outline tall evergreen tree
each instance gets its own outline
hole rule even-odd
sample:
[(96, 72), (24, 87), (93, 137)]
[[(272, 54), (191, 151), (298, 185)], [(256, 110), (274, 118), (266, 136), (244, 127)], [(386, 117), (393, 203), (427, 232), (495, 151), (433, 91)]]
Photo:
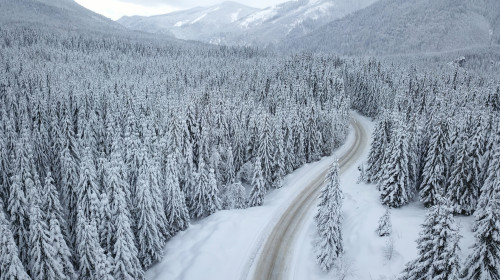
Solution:
[(331, 166), (328, 174), (326, 178), (326, 184), (320, 196), (319, 210), (315, 217), (319, 239), (316, 250), (317, 259), (323, 271), (329, 271), (333, 266), (338, 258), (343, 254), (344, 250), (343, 246), (342, 225), (343, 219), (342, 214), (343, 194), (340, 188), (339, 177), (339, 169), (338, 162), (335, 158), (334, 162)]
[(28, 280), (30, 278), (26, 272), (25, 268), (19, 258), (19, 253), (12, 234), (9, 223), (4, 216), (3, 209), (0, 209), (0, 280), (5, 280), (24, 279)]
[(272, 178), (274, 162), (274, 154), (272, 140), (273, 138), (271, 125), (271, 121), (269, 116), (265, 115), (261, 121), (261, 128), (259, 131), (258, 149), (257, 154), (260, 158), (261, 165), (263, 178), (265, 179), (266, 183), (266, 187), (269, 188), (272, 184)]
[(156, 201), (158, 197), (154, 188), (158, 188), (154, 168), (149, 161), (145, 147), (141, 148), (141, 164), (138, 174), (136, 192), (134, 197), (135, 201), (135, 208), (136, 234), (138, 245), (138, 256), (143, 268), (147, 268), (160, 259), (163, 247), (169, 237), (168, 232), (166, 228), (167, 224), (163, 206), (163, 200), (161, 200), (162, 204), (161, 209)]
[(419, 239), (417, 241), (418, 257), (407, 264), (399, 279), (404, 280), (425, 280), (429, 279), (450, 280), (454, 280), (458, 279), (460, 270), (459, 249), (458, 244), (460, 237), (453, 218), (452, 209), (445, 200), (440, 198), (438, 194), (437, 198), (440, 203), (432, 207), (427, 215), (421, 231)]
[(446, 142), (447, 144), (447, 126), (446, 121), (442, 118), (435, 127), (430, 140), (428, 149), (426, 154), (422, 176), (422, 182), (420, 186), (420, 197), (425, 206), (428, 207), (432, 206), (436, 204), (436, 197), (443, 194), (444, 190), (447, 171), (445, 157), (445, 152), (447, 149)]
[(495, 196), (491, 198), (487, 198), (487, 203), (485, 207), (480, 209), (475, 213), (476, 219), (474, 226), (476, 230), (475, 233), (476, 241), (472, 248), (473, 252), (467, 259), (461, 272), (461, 279), (474, 280), (480, 280), (487, 279), (496, 280), (500, 279), (500, 179), (498, 178), (493, 183), (496, 190)]
[(59, 199), (59, 194), (53, 183), (53, 180), (49, 171), (47, 174), (43, 188), (43, 193), (46, 197), (46, 199), (42, 201), (41, 208), (45, 216), (44, 218), (47, 222), (49, 229), (49, 234), (54, 250), (54, 259), (58, 260), (63, 273), (67, 279), (76, 279), (76, 277), (73, 265), (71, 261), (72, 257), (72, 253), (67, 244), (67, 238), (65, 235), (66, 231), (64, 225), (66, 221), (64, 219), (62, 215), (62, 208)]
[(368, 180), (368, 182), (378, 182), (383, 172), (383, 166), (384, 160), (388, 154), (391, 129), (391, 124), (387, 113), (382, 115), (380, 120), (378, 121), (372, 136), (372, 141), (368, 158), (366, 173), (366, 177)]
[(255, 161), (254, 168), (254, 173), (252, 181), (252, 190), (249, 199), (249, 207), (261, 206), (262, 205), (264, 201), (264, 197), (267, 189), (265, 185), (265, 181), (263, 177), (260, 161), (261, 161), (260, 157), (257, 157)]
[(9, 192), (10, 194), (7, 207), (7, 211), (9, 215), (12, 228), (12, 232), (17, 245), (19, 249), (20, 259), (26, 267), (29, 262), (28, 250), (29, 246), (29, 206), (30, 204), (28, 195), (30, 191), (35, 189), (35, 177), (37, 176), (33, 161), (33, 153), (29, 134), (27, 127), (23, 127), (20, 138), (16, 146), (15, 154), (16, 156), (15, 168)]
[(208, 216), (214, 213), (221, 208), (220, 200), (216, 181), (215, 176), (213, 169), (208, 170), (205, 166), (205, 164), (202, 158), (200, 158), (198, 173), (197, 183), (194, 188), (192, 196), (192, 200), (189, 205), (190, 205), (190, 216), (193, 218), (200, 218)]
[(189, 216), (186, 204), (185, 203), (185, 197), (180, 188), (178, 177), (178, 173), (175, 159), (173, 155), (168, 155), (167, 158), (165, 180), (165, 189), (163, 192), (165, 211), (171, 235), (175, 235), (179, 231), (185, 230), (188, 226), (189, 220)]
[(81, 279), (98, 280), (109, 280), (113, 279), (111, 272), (112, 267), (104, 251), (100, 246), (97, 227), (94, 220), (90, 221), (86, 218), (83, 209), (79, 207), (77, 220), (78, 222), (77, 229), (78, 227), (77, 236), (77, 248), (79, 264), (79, 276)]
[(60, 256), (56, 247), (58, 245), (53, 242), (50, 229), (40, 207), (41, 202), (39, 195), (39, 188), (30, 191), (30, 199), (31, 205), (29, 215), (30, 220), (29, 231), (30, 229), (29, 248), (29, 272), (33, 279), (70, 279), (75, 275), (67, 275), (65, 272), (64, 262), (59, 258)]
[(392, 207), (400, 207), (408, 203), (412, 197), (413, 193), (411, 186), (408, 155), (409, 157), (408, 137), (406, 134), (406, 129), (400, 115), (398, 121), (394, 129), (394, 138), (391, 142), (388, 158), (384, 166), (384, 173), (380, 180), (379, 187), (381, 194), (381, 200), (383, 204)]

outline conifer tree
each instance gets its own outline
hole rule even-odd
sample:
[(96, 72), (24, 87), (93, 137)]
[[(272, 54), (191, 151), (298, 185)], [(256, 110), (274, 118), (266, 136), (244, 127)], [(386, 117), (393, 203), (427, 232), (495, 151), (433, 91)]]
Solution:
[(438, 194), (437, 198), (440, 203), (432, 207), (427, 215), (421, 231), (419, 239), (417, 240), (418, 256), (416, 259), (408, 263), (405, 268), (399, 279), (404, 280), (425, 280), (430, 279), (449, 280), (458, 279), (460, 270), (459, 249), (458, 244), (460, 237), (453, 218), (452, 209), (445, 200), (440, 198)]
[(473, 181), (472, 171), (468, 165), (468, 142), (462, 139), (462, 144), (457, 152), (456, 158), (451, 169), (449, 184), (447, 188), (447, 197), (451, 203), (455, 213), (469, 215), (474, 211), (476, 206), (479, 195), (479, 190), (475, 185)]
[(388, 206), (384, 214), (379, 220), (378, 226), (376, 230), (377, 234), (382, 237), (383, 236), (387, 236), (391, 235), (392, 231), (392, 225), (390, 217), (390, 209)]
[(111, 208), (113, 216), (112, 221), (114, 231), (113, 240), (112, 254), (114, 257), (114, 264), (113, 275), (115, 279), (134, 280), (143, 278), (143, 271), (137, 256), (138, 252), (134, 235), (132, 231), (130, 220), (130, 214), (128, 210), (125, 194), (120, 184), (113, 184), (110, 187), (113, 198)]
[(49, 235), (55, 251), (54, 253), (54, 257), (60, 264), (62, 268), (62, 273), (69, 279), (77, 279), (72, 262), (72, 253), (67, 244), (67, 238), (65, 234), (66, 231), (64, 226), (65, 221), (62, 215), (62, 210), (59, 199), (59, 194), (53, 183), (53, 180), (49, 171), (47, 174), (43, 188), (43, 193), (46, 197), (41, 204), (42, 213), (44, 214), (44, 218), (47, 222), (49, 230)]
[(383, 204), (392, 207), (401, 207), (409, 202), (413, 195), (411, 186), (409, 170), (409, 157), (408, 139), (402, 119), (399, 116), (397, 126), (395, 126), (394, 138), (391, 142), (388, 158), (384, 166), (384, 173), (380, 180), (379, 187), (381, 194), (381, 200)]
[(247, 197), (246, 190), (240, 182), (237, 182), (232, 184), (228, 185), (227, 184), (223, 190), (222, 199), (222, 208), (227, 210), (236, 209), (243, 209), (246, 207)]
[(162, 206), (160, 209), (157, 202), (158, 198), (157, 193), (154, 189), (158, 183), (155, 174), (154, 168), (146, 157), (147, 153), (144, 146), (141, 149), (141, 165), (139, 169), (135, 197), (135, 218), (136, 234), (138, 245), (138, 256), (143, 268), (147, 268), (160, 259), (162, 250), (166, 240), (170, 237), (166, 228), (167, 224), (164, 211), (162, 199)]
[(496, 190), (494, 197), (490, 198), (486, 198), (487, 202), (486, 206), (477, 210), (475, 214), (476, 218), (474, 227), (476, 240), (472, 248), (472, 253), (467, 259), (461, 272), (461, 279), (474, 280), (480, 280), (487, 279), (496, 280), (500, 279), (500, 180), (498, 177), (493, 183)]
[(249, 204), (248, 202), (249, 207), (261, 206), (262, 205), (264, 201), (264, 197), (267, 189), (265, 185), (265, 180), (264, 180), (260, 163), (261, 161), (260, 157), (257, 157), (255, 161), (254, 168), (254, 173), (252, 181), (252, 190), (249, 199)]
[(74, 136), (74, 128), (67, 115), (63, 121), (62, 131), (62, 139), (60, 155), (61, 177), (60, 188), (62, 200), (62, 204), (66, 210), (66, 218), (70, 244), (68, 244), (71, 248), (76, 248), (76, 235), (77, 213), (77, 205), (78, 195), (77, 186), (79, 182), (80, 172), (80, 158), (79, 153), (76, 147), (76, 142)]
[(378, 122), (372, 136), (372, 141), (368, 158), (366, 172), (366, 178), (368, 179), (368, 183), (371, 182), (378, 182), (383, 172), (383, 166), (384, 160), (389, 153), (389, 145), (391, 126), (388, 116), (385, 113)]
[(113, 279), (111, 272), (112, 267), (104, 251), (100, 246), (97, 227), (94, 220), (90, 221), (86, 218), (83, 209), (79, 207), (77, 218), (78, 223), (77, 226), (77, 247), (79, 266), (79, 276), (81, 279), (98, 280), (109, 280)]
[(189, 220), (189, 216), (186, 204), (185, 203), (185, 197), (180, 188), (176, 163), (173, 155), (168, 155), (167, 158), (165, 180), (165, 189), (163, 195), (166, 216), (171, 235), (175, 235), (179, 231), (185, 230), (188, 226)]
[(30, 191), (30, 199), (31, 205), (29, 215), (30, 220), (29, 231), (30, 235), (29, 240), (29, 272), (33, 279), (71, 279), (71, 275), (67, 275), (65, 274), (62, 260), (57, 257), (59, 257), (56, 246), (59, 244), (54, 244), (49, 227), (44, 217), (40, 208), (40, 204), (39, 189), (34, 189)]
[(317, 259), (320, 266), (323, 271), (328, 271), (332, 268), (336, 261), (344, 252), (343, 246), (342, 225), (343, 219), (342, 214), (343, 194), (340, 188), (339, 177), (339, 168), (337, 158), (331, 166), (328, 174), (326, 178), (326, 184), (320, 196), (319, 210), (315, 217), (319, 238), (316, 250)]
[(274, 133), (274, 140), (275, 148), (273, 157), (274, 159), (274, 164), (272, 176), (272, 184), (274, 188), (280, 188), (282, 185), (282, 181), (285, 174), (285, 162), (284, 149), (283, 136), (282, 131), (280, 126), (276, 126)]
[(260, 158), (261, 165), (263, 178), (265, 179), (266, 183), (266, 187), (269, 188), (272, 184), (272, 179), (274, 163), (274, 154), (272, 140), (272, 133), (271, 128), (270, 117), (266, 115), (261, 122), (261, 128), (259, 131), (258, 149), (257, 154)]
[(190, 205), (190, 216), (193, 218), (200, 218), (208, 216), (214, 213), (221, 208), (217, 185), (213, 169), (207, 170), (204, 162), (202, 158), (200, 158), (197, 182), (193, 191), (192, 198)]
[(0, 280), (27, 279), (25, 280), (31, 279), (26, 272), (25, 268), (19, 258), (19, 253), (12, 234), (9, 223), (4, 216), (3, 209), (0, 209)]
[(431, 136), (431, 137), (425, 159), (423, 172), (422, 175), (422, 182), (420, 186), (420, 197), (425, 206), (429, 207), (436, 204), (436, 197), (439, 195), (443, 195), (447, 171), (446, 166), (445, 152), (447, 149), (446, 145), (447, 141), (448, 129), (445, 119), (441, 119), (435, 127)]
[(15, 169), (13, 175), (9, 192), (10, 194), (7, 207), (8, 214), (10, 215), (10, 220), (12, 228), (12, 232), (17, 245), (19, 249), (19, 256), (24, 265), (27, 266), (29, 261), (28, 253), (29, 233), (29, 201), (28, 192), (35, 189), (35, 177), (37, 176), (33, 161), (33, 155), (32, 148), (27, 127), (23, 127), (21, 134), (21, 137), (16, 145), (15, 155), (16, 155)]

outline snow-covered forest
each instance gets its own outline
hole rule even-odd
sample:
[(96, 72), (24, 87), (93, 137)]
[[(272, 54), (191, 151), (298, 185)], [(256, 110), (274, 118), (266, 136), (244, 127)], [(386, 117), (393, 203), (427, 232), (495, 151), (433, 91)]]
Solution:
[(348, 129), (350, 100), (344, 89), (342, 61), (335, 57), (305, 56), (281, 58), (252, 49), (195, 46), (189, 47), (162, 46), (160, 42), (145, 42), (66, 32), (58, 34), (43, 29), (19, 28), (2, 28), (1, 33), (0, 127), (1, 159), (0, 177), (2, 244), (10, 249), (2, 253), (0, 274), (4, 280), (27, 275), (34, 279), (140, 279), (144, 270), (161, 258), (165, 242), (189, 225), (190, 219), (200, 219), (222, 209), (260, 205), (267, 190), (280, 187), (282, 177), (302, 165), (329, 154), (344, 141)]
[[(343, 256), (350, 253), (351, 236), (346, 235), (345, 225), (352, 222), (344, 209), (353, 210), (353, 194), (341, 182), (347, 163), (356, 163), (357, 158), (334, 158), (335, 151), (344, 145), (353, 131), (360, 142), (345, 151), (360, 158), (360, 182), (377, 191), (377, 202), (385, 211), (370, 233), (377, 239), (388, 239), (384, 257), (389, 261), (396, 254), (394, 247), (393, 212), (413, 204), (428, 210), (416, 245), (417, 257), (406, 264), (396, 279), (430, 279), (500, 280), (500, 52), (494, 47), (478, 50), (471, 48), (443, 53), (396, 55), (375, 58), (339, 56), (327, 53), (294, 53), (272, 48), (217, 46), (128, 31), (114, 23), (100, 31), (99, 22), (81, 13), (82, 18), (97, 25), (90, 30), (21, 22), (0, 25), (0, 279), (146, 279), (146, 272), (164, 259), (168, 242), (223, 210), (256, 209), (268, 202), (269, 193), (285, 189), (287, 176), (331, 156), (333, 164), (321, 174), (320, 163), (315, 177), (304, 172), (300, 202), (287, 214), (294, 224), (303, 223), (309, 210), (301, 206), (317, 205), (314, 215), (316, 246), (314, 256), (322, 271), (336, 270), (339, 279), (348, 279)], [(455, 220), (470, 216), (474, 220), (470, 235), (475, 238), (466, 260), (460, 257), (461, 225)], [(364, 117), (375, 122), (371, 142), (361, 139), (356, 123)], [(271, 225), (286, 225), (284, 216)], [(367, 148), (367, 158), (362, 159), (363, 142)], [(251, 254), (252, 261), (259, 257), (257, 250)]]

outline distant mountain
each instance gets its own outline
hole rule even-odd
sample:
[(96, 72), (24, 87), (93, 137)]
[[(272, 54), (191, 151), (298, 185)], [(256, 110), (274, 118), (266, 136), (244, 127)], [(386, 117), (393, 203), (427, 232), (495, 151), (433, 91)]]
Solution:
[(259, 10), (260, 9), (253, 8), (234, 2), (224, 2), (218, 5), (207, 7), (199, 7), (187, 10), (170, 13), (169, 14), (147, 17), (136, 16), (128, 17), (126, 16), (119, 19), (118, 22), (130, 29), (153, 33), (162, 33), (171, 35), (179, 39), (190, 40), (195, 40), (215, 43), (223, 34), (234, 30), (234, 23), (247, 16)]
[(298, 37), (290, 37), (280, 46), (285, 49), (312, 51), (335, 52), (343, 54), (363, 54), (367, 55), (380, 54), (407, 53), (438, 52), (486, 46), (500, 43), (500, 1), (494, 0), (381, 0), (366, 8), (341, 19), (334, 21), (306, 35)]
[(118, 22), (131, 29), (154, 33), (166, 33), (181, 39), (197, 40), (211, 43), (233, 45), (265, 45), (278, 43), (287, 36), (301, 36), (331, 21), (368, 6), (378, 0), (295, 0), (261, 10), (252, 8), (232, 2), (225, 2), (219, 5), (206, 8), (196, 8), (184, 11), (170, 13), (165, 15), (148, 17), (122, 17)]
[(81, 6), (72, 0), (0, 0), (0, 22), (3, 27), (29, 23), (30, 24), (43, 25), (65, 29), (74, 30), (90, 30), (94, 31), (119, 30), (126, 30), (121, 25), (105, 17), (91, 11)]

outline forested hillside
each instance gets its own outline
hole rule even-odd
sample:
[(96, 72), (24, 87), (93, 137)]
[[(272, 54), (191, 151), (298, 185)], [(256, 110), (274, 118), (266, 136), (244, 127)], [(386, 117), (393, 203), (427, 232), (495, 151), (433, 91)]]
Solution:
[(345, 139), (349, 118), (349, 97), (345, 94), (341, 71), (341, 61), (336, 58), (308, 56), (281, 58), (248, 49), (218, 48), (199, 46), (172, 46), (160, 40), (144, 42), (80, 33), (65, 33), (30, 27), (2, 27), (0, 31), (0, 65), (2, 73), (0, 83), (0, 151), (1, 155), (0, 174), (2, 245), (11, 248), (0, 259), (2, 276), (27, 275), (34, 279), (110, 279), (140, 279), (147, 268), (160, 259), (165, 242), (189, 224), (190, 219), (199, 219), (225, 208), (259, 205), (267, 190), (280, 187), (280, 178), (296, 168), (330, 153)]
[(493, 0), (483, 0), (479, 1), (427, 0), (408, 1), (400, 0), (380, 0), (366, 8), (338, 20), (333, 21), (304, 36), (297, 38), (290, 38), (282, 43), (283, 49), (290, 49), (339, 53), (349, 55), (391, 55), (397, 53), (403, 54), (439, 52), (481, 47), (500, 44), (500, 2)]

